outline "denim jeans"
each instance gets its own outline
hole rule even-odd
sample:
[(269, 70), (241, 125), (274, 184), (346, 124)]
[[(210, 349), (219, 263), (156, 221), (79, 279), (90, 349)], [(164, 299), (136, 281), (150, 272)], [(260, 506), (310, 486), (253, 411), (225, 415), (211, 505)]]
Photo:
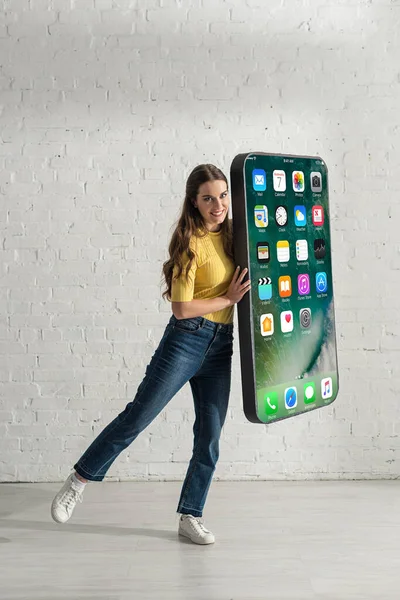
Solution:
[(172, 315), (159, 345), (146, 369), (145, 377), (139, 386), (135, 397), (117, 417), (101, 432), (74, 466), (78, 474), (91, 481), (101, 481), (114, 461), (156, 417), (186, 382), (190, 383), (194, 401), (195, 412), (193, 453), (188, 468), (177, 509), (179, 513), (201, 517), (219, 454), (219, 439), (226, 416), (230, 391), (233, 336), (233, 325), (215, 323), (202, 317), (178, 320)]

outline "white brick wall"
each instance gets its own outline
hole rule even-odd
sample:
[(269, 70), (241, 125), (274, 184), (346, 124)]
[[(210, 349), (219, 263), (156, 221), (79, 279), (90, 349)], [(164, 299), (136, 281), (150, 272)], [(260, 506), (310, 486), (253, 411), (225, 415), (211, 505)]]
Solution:
[[(397, 295), (400, 291), (399, 194), (399, 48), (400, 4), (398, 0), (283, 1), (242, 0), (2, 0), (0, 19), (0, 201), (2, 261), (0, 279), (0, 481), (47, 481), (63, 479), (81, 452), (108, 421), (132, 399), (169, 316), (170, 307), (160, 299), (160, 272), (172, 226), (182, 200), (186, 176), (197, 163), (210, 160), (228, 171), (235, 153), (253, 150), (321, 154), (330, 166), (335, 280), (341, 384), (340, 398), (329, 408), (265, 428), (247, 423), (242, 414), (237, 339), (234, 360), (233, 391), (217, 475), (221, 478), (345, 478), (396, 477), (400, 475), (400, 321)], [(110, 477), (125, 479), (182, 479), (190, 456), (193, 410), (188, 388), (174, 399), (169, 407), (111, 468)]]

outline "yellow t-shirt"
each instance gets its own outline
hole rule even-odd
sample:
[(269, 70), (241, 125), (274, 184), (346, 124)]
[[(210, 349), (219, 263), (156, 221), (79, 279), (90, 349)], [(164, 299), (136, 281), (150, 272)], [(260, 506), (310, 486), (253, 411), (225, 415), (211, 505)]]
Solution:
[[(190, 249), (196, 254), (186, 281), (185, 271), (189, 259), (186, 253), (183, 262), (183, 271), (179, 279), (173, 279), (178, 269), (174, 269), (171, 292), (171, 302), (183, 302), (195, 299), (212, 299), (224, 295), (227, 291), (234, 272), (234, 264), (232, 260), (226, 253), (223, 246), (222, 231), (219, 232), (209, 232), (203, 237), (193, 236), (190, 241)], [(204, 315), (206, 319), (220, 323), (232, 323), (234, 306), (230, 306), (222, 310)]]

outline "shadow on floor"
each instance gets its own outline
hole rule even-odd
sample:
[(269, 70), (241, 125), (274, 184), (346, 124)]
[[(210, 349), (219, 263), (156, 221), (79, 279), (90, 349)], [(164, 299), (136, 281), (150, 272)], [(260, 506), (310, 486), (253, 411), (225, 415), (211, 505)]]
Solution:
[[(51, 595), (43, 595), (36, 597), (29, 596), (29, 600), (82, 600), (121, 600), (121, 596), (114, 596), (109, 595), (105, 596), (101, 595), (91, 595), (79, 596), (75, 597), (70, 594), (66, 595), (59, 595), (59, 591), (55, 592), (52, 592)], [(12, 598), (2, 597), (2, 600), (15, 600), (14, 595)], [(23, 598), (25, 599), (25, 595)]]
[(15, 529), (41, 531), (50, 531), (59, 532), (62, 530), (66, 533), (70, 532), (74, 533), (87, 534), (118, 536), (141, 536), (153, 538), (159, 538), (176, 542), (177, 536), (176, 531), (155, 529), (118, 527), (114, 526), (100, 525), (71, 524), (57, 525), (56, 523), (37, 521), (6, 519), (1, 519), (0, 523), (3, 529)]

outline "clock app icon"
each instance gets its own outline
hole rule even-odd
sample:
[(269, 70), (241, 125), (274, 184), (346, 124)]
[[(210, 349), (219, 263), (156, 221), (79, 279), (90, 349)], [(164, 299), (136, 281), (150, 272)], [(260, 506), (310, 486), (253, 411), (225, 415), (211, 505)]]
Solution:
[(283, 227), (287, 225), (288, 219), (288, 212), (286, 207), (282, 205), (281, 205), (276, 208), (275, 215), (275, 219), (278, 226)]

